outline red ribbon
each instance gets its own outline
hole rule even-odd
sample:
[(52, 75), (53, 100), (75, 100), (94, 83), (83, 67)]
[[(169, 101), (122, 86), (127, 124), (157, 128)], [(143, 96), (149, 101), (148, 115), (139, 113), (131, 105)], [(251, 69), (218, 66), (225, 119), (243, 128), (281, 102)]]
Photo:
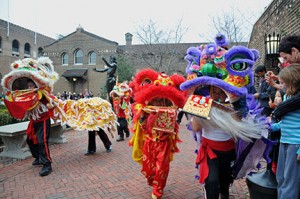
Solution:
[(227, 151), (231, 150), (235, 148), (235, 144), (233, 140), (234, 139), (232, 139), (225, 141), (215, 141), (207, 139), (203, 137), (201, 146), (200, 146), (198, 154), (196, 160), (196, 164), (200, 165), (199, 172), (200, 177), (199, 182), (203, 185), (205, 181), (208, 176), (209, 172), (209, 169), (208, 165), (207, 160), (208, 157), (211, 159), (217, 158), (217, 155), (214, 153), (213, 148), (214, 150), (223, 151)]

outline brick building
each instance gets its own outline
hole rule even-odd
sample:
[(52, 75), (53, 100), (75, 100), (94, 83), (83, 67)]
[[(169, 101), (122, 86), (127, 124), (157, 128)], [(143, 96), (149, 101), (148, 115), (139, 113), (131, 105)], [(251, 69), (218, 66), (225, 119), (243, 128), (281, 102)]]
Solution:
[[(132, 33), (126, 33), (125, 36), (126, 45), (118, 45), (118, 43), (101, 37), (84, 30), (82, 27), (78, 27), (74, 32), (51, 44), (45, 47), (45, 56), (48, 56), (53, 62), (56, 70), (60, 76), (60, 80), (55, 84), (54, 93), (58, 92), (69, 91), (79, 93), (84, 92), (85, 88), (89, 90), (96, 96), (102, 96), (106, 94), (106, 90), (101, 90), (105, 84), (107, 76), (106, 72), (102, 73), (96, 72), (92, 69), (103, 69), (105, 64), (102, 59), (102, 57), (106, 58), (109, 62), (109, 56), (113, 56), (117, 57), (121, 55), (125, 57), (131, 64), (135, 72), (143, 68), (148, 67), (158, 54), (154, 55), (150, 53), (164, 52), (160, 54), (160, 61), (164, 62), (163, 64), (172, 60), (172, 69), (168, 72), (176, 72), (184, 74), (185, 68), (187, 64), (184, 58), (187, 49), (192, 46), (199, 46), (201, 43), (169, 44), (157, 44), (151, 45), (152, 51), (149, 51), (149, 46), (141, 45), (132, 45)], [(168, 49), (172, 49), (172, 54), (166, 50)]]
[(86, 88), (93, 92), (94, 96), (98, 95), (101, 87), (105, 84), (107, 74), (93, 71), (94, 68), (104, 68), (105, 64), (101, 58), (104, 57), (109, 61), (109, 56), (111, 55), (116, 56), (117, 53), (118, 43), (98, 36), (89, 32), (85, 31), (82, 27), (78, 27), (75, 31), (64, 37), (54, 42), (49, 45), (45, 46), (45, 56), (48, 56), (52, 60), (55, 67), (55, 70), (61, 77), (55, 85), (54, 92), (59, 92), (68, 91), (79, 93), (83, 93)]
[(278, 45), (282, 37), (289, 35), (295, 34), (300, 35), (300, 0), (273, 0), (261, 16), (254, 25), (253, 28), (248, 47), (257, 49), (260, 53), (261, 57), (256, 65), (264, 65), (270, 70), (278, 71), (278, 59), (279, 55), (277, 51), (278, 51)]
[[(11, 70), (9, 65), (16, 60), (28, 57), (36, 58), (44, 54), (44, 46), (54, 42), (56, 40), (41, 34), (8, 22), (0, 19), (0, 79)], [(3, 88), (1, 86), (0, 91), (1, 93)]]

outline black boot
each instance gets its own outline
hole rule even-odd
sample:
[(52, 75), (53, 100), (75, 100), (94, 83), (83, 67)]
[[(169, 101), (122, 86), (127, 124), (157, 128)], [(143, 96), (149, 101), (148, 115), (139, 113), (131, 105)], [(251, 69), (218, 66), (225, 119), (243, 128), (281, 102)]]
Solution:
[(43, 167), (41, 171), (39, 172), (40, 176), (45, 176), (49, 175), (52, 171), (52, 169), (51, 164), (45, 164), (47, 165), (43, 165)]
[(87, 155), (91, 155), (95, 153), (95, 151), (91, 151), (89, 150), (83, 155), (89, 156)]
[(32, 163), (33, 166), (42, 165), (39, 161), (39, 159), (37, 157)]
[(112, 150), (112, 145), (110, 145), (110, 147), (105, 151), (108, 153), (110, 153)]
[(123, 141), (124, 139), (125, 138), (120, 136), (116, 141), (119, 142), (119, 141)]

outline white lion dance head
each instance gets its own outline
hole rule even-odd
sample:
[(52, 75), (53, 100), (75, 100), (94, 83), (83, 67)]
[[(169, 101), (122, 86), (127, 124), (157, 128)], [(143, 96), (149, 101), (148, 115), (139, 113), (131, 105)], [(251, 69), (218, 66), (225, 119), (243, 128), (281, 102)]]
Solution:
[(58, 80), (58, 74), (54, 71), (54, 67), (51, 60), (47, 57), (42, 57), (37, 60), (31, 58), (27, 58), (13, 62), (11, 66), (12, 71), (3, 77), (1, 84), (4, 87), (5, 91), (9, 91), (24, 90), (26, 89), (26, 83), (28, 79), (32, 79), (38, 88), (42, 88), (47, 87), (51, 89), (53, 88), (53, 84)]
[[(31, 58), (27, 58), (13, 62), (11, 66), (12, 71), (11, 71), (3, 77), (1, 84), (4, 89), (5, 95), (5, 99), (4, 101), (10, 113), (14, 118), (19, 119), (24, 119), (27, 112), (32, 110), (36, 107), (43, 96), (47, 97), (52, 96), (52, 91), (54, 83), (58, 80), (58, 74), (54, 71), (54, 67), (51, 60), (47, 57), (42, 57), (37, 60)], [(35, 85), (35, 89), (28, 89), (27, 85), (28, 81), (32, 81)]]

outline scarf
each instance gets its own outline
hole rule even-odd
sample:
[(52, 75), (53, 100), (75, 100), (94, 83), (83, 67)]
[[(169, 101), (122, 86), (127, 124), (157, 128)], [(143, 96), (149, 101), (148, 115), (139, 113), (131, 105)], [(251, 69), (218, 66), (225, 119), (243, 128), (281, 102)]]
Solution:
[(290, 112), (296, 110), (300, 109), (300, 92), (297, 93), (297, 94), (286, 100), (280, 103), (275, 109), (273, 113), (274, 117), (279, 120), (285, 115)]

